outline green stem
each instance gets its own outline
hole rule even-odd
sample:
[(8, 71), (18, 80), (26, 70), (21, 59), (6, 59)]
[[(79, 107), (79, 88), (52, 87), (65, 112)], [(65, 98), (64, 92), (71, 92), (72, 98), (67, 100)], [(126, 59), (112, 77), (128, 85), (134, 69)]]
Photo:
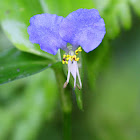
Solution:
[(62, 64), (60, 63), (58, 63), (54, 65), (53, 68), (55, 72), (57, 81), (58, 83), (58, 87), (60, 92), (61, 104), (63, 113), (64, 117), (63, 115), (64, 121), (64, 132), (63, 130), (64, 134), (64, 140), (70, 140), (71, 138), (71, 117), (72, 109), (71, 94), (72, 91), (71, 90), (69, 87), (68, 85), (68, 87), (64, 89), (63, 86), (64, 82), (65, 84), (66, 78), (66, 77), (64, 73), (62, 68)]
[(71, 112), (69, 113), (65, 113), (64, 111), (64, 128), (63, 126), (64, 132), (64, 140), (71, 140)]

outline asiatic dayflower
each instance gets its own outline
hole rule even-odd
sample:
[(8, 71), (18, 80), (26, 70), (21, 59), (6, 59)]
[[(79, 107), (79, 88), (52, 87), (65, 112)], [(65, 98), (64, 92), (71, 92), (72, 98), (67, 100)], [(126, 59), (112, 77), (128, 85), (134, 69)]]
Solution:
[[(100, 17), (98, 10), (94, 9), (79, 9), (71, 13), (65, 18), (61, 16), (58, 16), (54, 14), (47, 14), (49, 13), (34, 15), (36, 16), (31, 17), (30, 22), (30, 26), (28, 27), (29, 39), (32, 43), (36, 43), (40, 45), (41, 50), (42, 50), (51, 54), (56, 55), (58, 49), (62, 49), (66, 52), (63, 56), (62, 61), (63, 64), (68, 64), (68, 74), (66, 82), (64, 84), (64, 88), (66, 87), (69, 82), (70, 77), (70, 73), (71, 73), (74, 79), (74, 87), (82, 88), (82, 85), (79, 73), (77, 61), (79, 61), (78, 53), (82, 51), (81, 46), (86, 53), (87, 53), (93, 50), (97, 47), (98, 47), (104, 37), (105, 33), (106, 33), (104, 20)], [(80, 87), (76, 84), (76, 77), (78, 77)], [(67, 46), (67, 43), (71, 44), (71, 47)]]

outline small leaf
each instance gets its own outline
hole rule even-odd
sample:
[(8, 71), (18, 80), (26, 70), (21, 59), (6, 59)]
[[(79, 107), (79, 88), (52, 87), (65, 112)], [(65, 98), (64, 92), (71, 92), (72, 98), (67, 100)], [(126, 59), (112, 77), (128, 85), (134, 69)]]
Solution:
[(14, 48), (11, 49), (8, 49), (4, 51), (0, 52), (0, 84), (2, 84), (8, 82), (31, 75), (41, 71), (45, 69), (50, 66), (51, 66), (52, 62), (53, 63), (55, 62), (48, 59), (34, 55), (28, 53), (22, 52)]

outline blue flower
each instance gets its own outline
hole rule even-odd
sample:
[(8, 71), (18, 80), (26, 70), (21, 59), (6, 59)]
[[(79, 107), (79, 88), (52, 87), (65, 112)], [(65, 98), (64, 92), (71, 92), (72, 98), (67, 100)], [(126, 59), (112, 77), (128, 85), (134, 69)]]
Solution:
[[(100, 17), (98, 10), (94, 9), (79, 9), (71, 13), (65, 18), (52, 14), (41, 14), (33, 16), (30, 20), (30, 26), (28, 27), (29, 39), (32, 43), (36, 43), (40, 45), (40, 47), (42, 50), (54, 55), (57, 53), (58, 49), (63, 49), (67, 54), (63, 56), (63, 64), (64, 62), (68, 63), (68, 77), (66, 83), (64, 84), (64, 88), (68, 84), (70, 75), (71, 72), (73, 76), (75, 81), (74, 82), (74, 88), (76, 85), (76, 76), (78, 76), (80, 87), (82, 86), (80, 78), (79, 73), (77, 62), (80, 59), (76, 57), (79, 51), (82, 49), (77, 47), (81, 46), (82, 47), (84, 51), (88, 53), (89, 52), (93, 50), (97, 47), (98, 47), (104, 37), (105, 33), (106, 33), (104, 20)], [(71, 48), (67, 47), (67, 43), (69, 43), (72, 45)]]

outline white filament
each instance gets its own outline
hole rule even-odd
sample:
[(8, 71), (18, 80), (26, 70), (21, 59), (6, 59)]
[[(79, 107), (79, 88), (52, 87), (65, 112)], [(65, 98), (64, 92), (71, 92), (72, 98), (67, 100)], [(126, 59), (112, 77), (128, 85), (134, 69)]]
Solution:
[(73, 60), (71, 61), (70, 59), (68, 62), (68, 70), (67, 81), (66, 81), (68, 85), (70, 77), (70, 73), (71, 73), (74, 79), (74, 88), (76, 88), (76, 78), (78, 75), (79, 85), (80, 83), (80, 88), (82, 88), (82, 85), (80, 75), (79, 73), (77, 61)]

